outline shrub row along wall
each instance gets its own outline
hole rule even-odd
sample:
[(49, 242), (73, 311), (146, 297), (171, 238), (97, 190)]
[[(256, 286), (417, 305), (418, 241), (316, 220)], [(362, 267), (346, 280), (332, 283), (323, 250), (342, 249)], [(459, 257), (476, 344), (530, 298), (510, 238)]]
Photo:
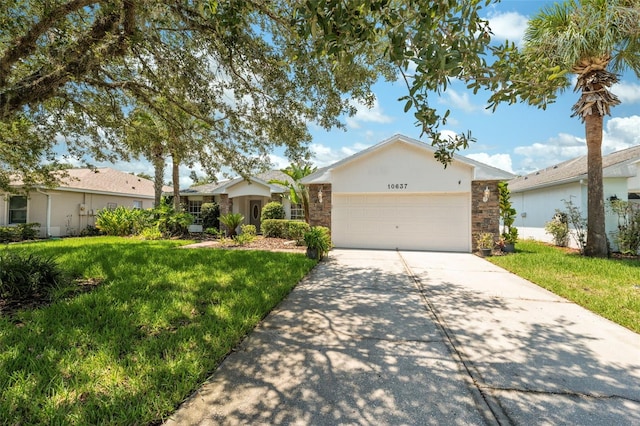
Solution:
[(306, 222), (296, 220), (274, 219), (264, 219), (261, 224), (261, 231), (264, 237), (281, 238), (296, 240), (297, 244), (302, 244), (304, 240), (303, 237), (305, 232), (309, 231), (310, 227)]

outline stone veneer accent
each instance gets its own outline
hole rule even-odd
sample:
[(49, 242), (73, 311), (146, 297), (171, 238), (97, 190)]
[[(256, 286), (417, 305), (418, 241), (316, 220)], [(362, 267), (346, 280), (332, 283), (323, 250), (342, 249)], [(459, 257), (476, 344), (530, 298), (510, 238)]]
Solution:
[[(331, 228), (332, 188), (331, 184), (308, 184), (309, 199), (310, 226), (323, 226)], [(322, 189), (322, 202), (319, 201), (318, 192)]]
[(272, 193), (271, 196), (271, 202), (277, 202), (282, 204), (282, 194), (276, 193)]
[[(490, 232), (494, 234), (496, 240), (498, 239), (500, 222), (499, 213), (499, 203), (498, 181), (490, 180), (473, 181), (471, 186), (472, 196), (472, 225), (471, 229), (472, 235), (472, 246), (474, 251), (477, 250), (476, 235), (480, 233)], [(490, 196), (487, 202), (483, 202), (484, 191), (487, 186), (490, 191)]]

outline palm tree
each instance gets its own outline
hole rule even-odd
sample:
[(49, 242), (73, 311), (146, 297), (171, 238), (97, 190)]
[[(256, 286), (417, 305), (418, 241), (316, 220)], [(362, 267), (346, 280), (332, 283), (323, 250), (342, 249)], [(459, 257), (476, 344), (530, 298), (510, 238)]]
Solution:
[(309, 195), (307, 187), (300, 182), (301, 179), (316, 171), (316, 168), (306, 164), (296, 164), (292, 163), (289, 167), (280, 171), (290, 177), (292, 181), (273, 179), (268, 182), (271, 183), (280, 185), (289, 189), (290, 193), (289, 197), (291, 202), (297, 204), (301, 204), (303, 209), (306, 223), (309, 223), (310, 219), (309, 204)]
[(558, 89), (568, 83), (567, 72), (577, 75), (575, 90), (581, 92), (579, 100), (573, 107), (573, 115), (581, 118), (585, 125), (588, 167), (588, 210), (587, 241), (584, 254), (593, 257), (608, 257), (608, 248), (605, 230), (605, 217), (602, 175), (602, 153), (603, 117), (610, 114), (610, 108), (621, 103), (608, 89), (619, 80), (616, 73), (631, 69), (640, 77), (640, 2), (636, 0), (569, 0), (559, 4), (557, 3), (544, 9), (530, 21), (525, 36), (523, 55), (535, 62), (536, 58), (545, 58), (551, 65), (550, 69), (553, 73), (548, 79), (558, 79)]

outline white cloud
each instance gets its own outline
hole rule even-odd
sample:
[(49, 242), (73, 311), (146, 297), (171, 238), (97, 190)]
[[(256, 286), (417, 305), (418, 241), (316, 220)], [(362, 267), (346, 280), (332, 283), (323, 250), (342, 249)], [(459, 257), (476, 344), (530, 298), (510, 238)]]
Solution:
[(640, 102), (640, 85), (634, 83), (622, 82), (612, 86), (611, 91), (619, 97), (622, 103), (626, 104), (631, 103), (635, 103)]
[(439, 100), (440, 103), (449, 105), (449, 106), (469, 113), (477, 111), (481, 111), (490, 115), (490, 111), (486, 110), (483, 106), (476, 105), (471, 102), (469, 95), (469, 93), (464, 92), (460, 93), (452, 89), (448, 89)]
[(375, 99), (371, 108), (360, 103), (354, 103), (357, 110), (356, 115), (346, 118), (346, 124), (353, 129), (357, 129), (361, 127), (361, 123), (365, 122), (374, 123), (389, 123), (393, 121), (392, 116), (385, 115), (377, 99)]
[(473, 154), (466, 155), (467, 157), (485, 164), (507, 171), (513, 173), (511, 156), (508, 154), (496, 154), (492, 155), (485, 153), (475, 153)]
[(603, 153), (607, 153), (631, 147), (632, 146), (640, 145), (640, 116), (634, 115), (635, 116), (623, 117), (617, 117), (609, 119), (606, 124), (603, 136)]
[(356, 143), (350, 146), (347, 146), (336, 148), (329, 147), (320, 143), (316, 144), (313, 144), (309, 147), (313, 154), (312, 163), (318, 167), (325, 167), (352, 155), (369, 147), (371, 145), (360, 143)]
[(528, 22), (528, 18), (516, 12), (491, 13), (487, 18), (489, 22), (489, 25), (493, 33), (493, 38), (501, 41), (508, 40), (515, 43), (517, 45), (522, 45), (524, 35)]
[(269, 154), (269, 159), (272, 164), (273, 169), (278, 169), (278, 170), (287, 168), (291, 163), (288, 159), (274, 154)]
[[(544, 142), (539, 142), (526, 146), (519, 146), (514, 149), (514, 154), (523, 157), (519, 163), (516, 171), (522, 174), (545, 168), (564, 161), (579, 157), (587, 153), (586, 140), (582, 137), (564, 133), (560, 133)], [(628, 117), (618, 117), (609, 119), (606, 123), (603, 134), (602, 153), (606, 154), (633, 146), (640, 145), (640, 116), (635, 115)]]
[(543, 142), (539, 142), (526, 146), (519, 146), (514, 149), (514, 154), (524, 157), (516, 171), (523, 174), (548, 167), (555, 164), (586, 154), (586, 139), (565, 133), (561, 133)]

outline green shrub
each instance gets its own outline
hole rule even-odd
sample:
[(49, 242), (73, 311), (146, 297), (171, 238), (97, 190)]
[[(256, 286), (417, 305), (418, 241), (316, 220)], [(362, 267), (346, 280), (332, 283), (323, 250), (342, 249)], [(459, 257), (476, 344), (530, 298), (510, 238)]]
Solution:
[(37, 238), (39, 231), (34, 228), (40, 227), (40, 223), (26, 223), (24, 224), (20, 224), (16, 226), (16, 232), (20, 239), (21, 240), (32, 240)]
[(207, 234), (212, 235), (217, 238), (219, 238), (223, 236), (224, 232), (220, 230), (217, 228), (212, 227), (210, 228), (206, 228), (204, 232)]
[(143, 229), (139, 234), (140, 239), (145, 240), (159, 240), (163, 238), (162, 232), (155, 226), (151, 227), (148, 227)]
[(233, 239), (236, 243), (242, 246), (251, 242), (255, 239), (256, 235), (256, 229), (255, 225), (243, 224), (241, 227), (241, 231), (240, 235), (233, 236)]
[(88, 225), (87, 227), (80, 232), (80, 236), (84, 237), (97, 236), (102, 234), (102, 233), (98, 228), (94, 226)]
[(306, 245), (308, 249), (317, 251), (317, 258), (322, 259), (325, 253), (329, 251), (332, 245), (331, 241), (331, 237), (329, 228), (321, 226), (313, 226), (309, 231), (304, 234), (304, 240)]
[(236, 235), (236, 228), (243, 222), (244, 218), (243, 214), (237, 213), (228, 213), (228, 214), (220, 216), (220, 222), (226, 227), (229, 237), (232, 237)]
[(297, 220), (273, 219), (262, 220), (261, 226), (262, 236), (270, 238), (276, 238), (291, 239), (296, 240), (297, 245), (302, 245), (304, 235), (311, 227), (305, 222)]
[(281, 219), (267, 219), (261, 221), (261, 229), (263, 237), (272, 238), (286, 238), (288, 227), (287, 220)]
[(245, 224), (241, 225), (241, 234), (245, 234), (256, 237), (257, 233), (256, 226), (251, 224)]
[(261, 215), (261, 221), (269, 219), (285, 219), (285, 211), (283, 206), (281, 203), (273, 201), (268, 203), (262, 208)]
[(0, 242), (2, 243), (6, 243), (14, 241), (17, 241), (16, 227), (0, 227)]
[(150, 218), (149, 212), (139, 209), (128, 208), (123, 206), (119, 206), (114, 209), (103, 209), (98, 212), (96, 219), (96, 227), (103, 233), (110, 236), (126, 236), (135, 235), (148, 226)]
[(290, 239), (295, 240), (297, 245), (304, 245), (304, 234), (310, 230), (309, 224), (303, 221), (289, 220), (287, 228), (287, 238)]
[(545, 224), (545, 231), (552, 236), (553, 241), (556, 246), (565, 247), (568, 245), (569, 237), (569, 231), (568, 220), (566, 214), (562, 213), (556, 213), (553, 219)]
[(176, 212), (174, 208), (164, 199), (162, 203), (151, 211), (153, 222), (159, 231), (165, 236), (180, 236), (188, 234), (188, 229), (195, 219), (191, 214), (184, 212)]
[(17, 298), (29, 298), (39, 295), (48, 296), (62, 281), (64, 275), (53, 257), (44, 257), (33, 254), (21, 254), (17, 252), (9, 251), (5, 251), (0, 254), (0, 297), (16, 299)]
[(615, 200), (610, 203), (610, 208), (618, 217), (618, 224), (617, 231), (613, 232), (612, 236), (618, 247), (620, 253), (634, 255), (638, 254), (640, 247), (640, 208), (638, 205), (621, 200)]
[(220, 212), (219, 205), (214, 202), (210, 203), (202, 203), (201, 208), (200, 216), (202, 220), (203, 229), (214, 228), (219, 228), (219, 220)]

